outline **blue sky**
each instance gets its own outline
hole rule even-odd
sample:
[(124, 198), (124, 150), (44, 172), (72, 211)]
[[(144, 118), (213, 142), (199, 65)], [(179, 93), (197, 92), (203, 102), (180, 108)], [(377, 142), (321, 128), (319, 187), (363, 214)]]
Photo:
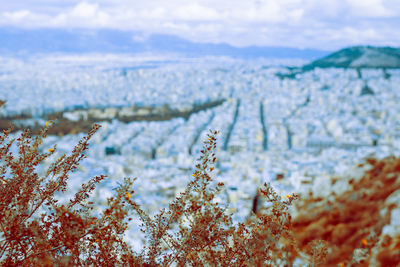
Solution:
[(15, 0), (11, 1), (3, 1), (0, 7), (0, 27), (46, 28), (111, 28), (143, 32), (143, 40), (151, 33), (160, 33), (173, 34), (192, 41), (218, 43), (223, 42), (238, 46), (258, 45), (295, 47), (300, 48), (315, 48), (332, 50), (352, 45), (362, 44), (400, 46), (400, 0), (257, 0), (253, 1), (237, 0), (140, 0), (103, 0), (99, 1), (61, 0)]

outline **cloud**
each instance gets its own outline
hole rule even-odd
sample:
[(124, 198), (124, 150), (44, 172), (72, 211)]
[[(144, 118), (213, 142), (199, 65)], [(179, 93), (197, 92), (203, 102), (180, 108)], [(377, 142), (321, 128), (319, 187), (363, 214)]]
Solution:
[(126, 14), (126, 18), (128, 19), (133, 18), (133, 19), (138, 18), (146, 20), (161, 20), (166, 18), (168, 13), (165, 8), (161, 7), (157, 7), (153, 9), (146, 9), (142, 10), (135, 15), (134, 13)]
[(221, 14), (218, 13), (215, 9), (202, 6), (196, 3), (192, 4), (181, 6), (176, 9), (172, 11), (172, 17), (177, 19), (189, 21), (194, 20), (198, 20), (202, 21), (206, 20), (211, 21), (217, 20), (222, 18)]
[(333, 49), (360, 41), (372, 44), (395, 44), (399, 41), (400, 15), (400, 6), (397, 0), (255, 0), (248, 1), (238, 0), (229, 0), (229, 6), (225, 0), (161, 0), (143, 1), (121, 0), (68, 0), (64, 1), (40, 0), (40, 5), (35, 5), (26, 0), (8, 1), (0, 7), (0, 26), (32, 27), (89, 28), (111, 28), (137, 31), (141, 31), (145, 34), (134, 38), (142, 39), (152, 33), (175, 34), (194, 41), (209, 42), (226, 42), (237, 46), (254, 45), (279, 45), (303, 47), (312, 47)]
[(69, 10), (61, 13), (56, 16), (52, 19), (51, 19), (49, 24), (53, 26), (61, 26), (90, 27), (100, 27), (109, 26), (110, 22), (110, 15), (100, 9), (98, 4), (91, 4), (85, 1), (79, 3)]
[(354, 15), (361, 17), (370, 17), (374, 18), (383, 17), (390, 17), (396, 14), (390, 10), (391, 9), (386, 8), (382, 0), (347, 0), (349, 7), (353, 14)]
[(26, 9), (21, 9), (23, 10), (19, 10), (13, 11), (0, 13), (0, 26), (21, 26), (27, 28), (33, 28), (40, 27), (47, 22), (50, 18), (50, 17), (44, 14), (40, 14), (32, 12), (31, 11)]
[(28, 10), (18, 10), (20, 11), (10, 12), (4, 12), (3, 15), (5, 18), (15, 22), (18, 22), (27, 17), (32, 13)]
[(82, 2), (80, 3), (74, 7), (72, 9), (69, 13), (70, 15), (74, 17), (89, 18), (93, 18), (97, 16), (99, 12), (99, 8), (98, 4), (90, 4), (86, 2)]

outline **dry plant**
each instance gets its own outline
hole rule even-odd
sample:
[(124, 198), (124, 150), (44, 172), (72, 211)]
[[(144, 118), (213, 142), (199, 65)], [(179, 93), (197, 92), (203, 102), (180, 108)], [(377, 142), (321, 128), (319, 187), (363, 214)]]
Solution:
[[(294, 244), (290, 232), (290, 216), (287, 209), (298, 196), (290, 195), (287, 200), (282, 200), (269, 185), (265, 184), (259, 192), (274, 204), (268, 214), (259, 215), (246, 223), (232, 224), (231, 214), (226, 211), (226, 207), (215, 201), (215, 197), (224, 187), (223, 183), (215, 184), (211, 176), (217, 158), (214, 152), (216, 145), (216, 132), (210, 131), (192, 178), (185, 190), (169, 206), (168, 211), (162, 210), (152, 220), (131, 198), (127, 198), (128, 203), (136, 210), (143, 222), (143, 230), (148, 236), (148, 244), (140, 258), (142, 264), (169, 266), (175, 263), (179, 266), (202, 266), (206, 265), (217, 266), (264, 266), (268, 265), (275, 266), (282, 264), (293, 258)], [(284, 237), (287, 242), (281, 242)]]
[[(75, 147), (70, 155), (60, 157), (50, 165), (44, 176), (39, 176), (36, 171), (37, 167), (41, 162), (55, 153), (56, 147), (50, 148), (44, 153), (39, 152), (39, 148), (53, 122), (48, 122), (35, 138), (30, 136), (29, 131), (24, 131), (19, 138), (9, 140), (9, 131), (4, 130), (0, 137), (0, 261), (2, 265), (12, 266), (53, 265), (88, 265), (92, 263), (104, 265), (113, 265), (120, 262), (125, 254), (132, 255), (128, 247), (122, 240), (122, 234), (126, 228), (126, 223), (124, 219), (127, 213), (124, 209), (122, 203), (122, 195), (119, 191), (116, 198), (109, 200), (109, 207), (100, 218), (93, 217), (89, 214), (93, 203), (86, 203), (90, 193), (105, 176), (97, 176), (89, 180), (75, 195), (68, 204), (59, 204), (54, 197), (55, 192), (66, 192), (69, 174), (76, 169), (80, 161), (85, 157), (84, 153), (88, 148), (88, 141), (98, 129), (99, 125), (94, 125), (93, 129)], [(15, 141), (18, 147), (18, 156), (13, 155), (10, 149)]]
[[(193, 174), (185, 190), (171, 202), (168, 209), (164, 209), (154, 216), (149, 216), (134, 200), (133, 179), (125, 178), (115, 191), (115, 195), (107, 200), (108, 206), (99, 216), (93, 216), (93, 202), (88, 202), (89, 194), (106, 176), (99, 176), (89, 179), (67, 204), (59, 204), (53, 193), (66, 191), (69, 174), (76, 169), (80, 161), (85, 157), (84, 153), (88, 148), (88, 142), (100, 126), (96, 125), (75, 147), (70, 155), (60, 157), (51, 164), (44, 176), (38, 175), (36, 169), (44, 160), (54, 154), (57, 148), (55, 146), (42, 153), (39, 148), (53, 123), (49, 121), (36, 137), (32, 137), (28, 131), (24, 131), (18, 139), (11, 139), (9, 130), (0, 133), (0, 263), (4, 266), (69, 266), (206, 266), (290, 266), (296, 258), (300, 257), (291, 230), (291, 218), (288, 209), (297, 196), (293, 194), (283, 199), (266, 183), (258, 193), (271, 203), (270, 208), (263, 214), (253, 214), (252, 218), (243, 223), (234, 224), (225, 204), (217, 202), (215, 196), (223, 190), (225, 184), (214, 182), (211, 173), (217, 160), (215, 153), (217, 131), (210, 131)], [(142, 222), (142, 229), (146, 236), (146, 245), (141, 252), (134, 252), (123, 239), (130, 220), (129, 216), (135, 212)], [(10, 150), (15, 142), (18, 148), (18, 155), (14, 155)], [(316, 250), (312, 250), (314, 262), (322, 262), (320, 255), (314, 256)]]
[(306, 248), (314, 239), (324, 239), (329, 251), (325, 258), (325, 266), (400, 266), (400, 236), (396, 228), (385, 233), (384, 227), (392, 224), (395, 220), (392, 216), (392, 210), (399, 207), (398, 197), (400, 192), (400, 157), (391, 156), (381, 159), (367, 158), (364, 163), (360, 163), (358, 167), (369, 166), (362, 176), (357, 179), (351, 178), (348, 182), (348, 189), (339, 194), (331, 194), (328, 198), (314, 197), (307, 197), (296, 203), (300, 212), (293, 221), (293, 231), (300, 249)]

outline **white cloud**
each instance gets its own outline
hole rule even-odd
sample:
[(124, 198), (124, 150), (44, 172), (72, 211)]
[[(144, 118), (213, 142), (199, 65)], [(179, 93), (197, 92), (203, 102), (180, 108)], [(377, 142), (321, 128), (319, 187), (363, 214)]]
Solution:
[(59, 14), (52, 19), (50, 21), (49, 25), (54, 26), (64, 26), (87, 27), (100, 27), (109, 26), (110, 22), (110, 15), (100, 9), (98, 4), (91, 4), (85, 1), (82, 1), (70, 9), (65, 12)]
[(30, 15), (32, 13), (28, 10), (18, 10), (20, 11), (10, 12), (4, 12), (3, 15), (6, 19), (8, 19), (12, 21), (18, 22)]
[(364, 17), (390, 17), (394, 15), (394, 13), (385, 7), (383, 1), (381, 0), (347, 0), (347, 2), (350, 8), (354, 15)]
[(192, 4), (191, 4), (178, 7), (172, 12), (172, 17), (178, 19), (191, 21), (192, 20), (216, 20), (221, 19), (221, 14), (218, 13), (215, 9), (202, 6), (196, 3)]
[(137, 33), (132, 36), (132, 40), (135, 42), (143, 42), (147, 41), (150, 36), (149, 34), (143, 33)]
[(250, 8), (243, 10), (238, 10), (238, 19), (242, 18), (250, 22), (280, 22), (284, 20), (285, 16), (281, 8), (278, 3), (273, 2), (269, 2), (262, 5), (254, 7), (250, 7)]
[(166, 17), (167, 13), (165, 9), (166, 8), (159, 7), (154, 8), (156, 9), (146, 10), (141, 14), (143, 19), (162, 19)]
[(27, 28), (31, 28), (42, 27), (48, 21), (50, 17), (48, 15), (44, 14), (40, 14), (32, 12), (31, 11), (26, 9), (21, 9), (23, 10), (19, 10), (13, 11), (0, 13), (0, 26), (21, 26)]
[(85, 2), (80, 2), (79, 4), (72, 8), (72, 9), (69, 13), (70, 15), (74, 17), (91, 18), (96, 17), (99, 11), (99, 7), (98, 4), (91, 4), (84, 1)]
[(19, 1), (8, 1), (0, 7), (0, 26), (41, 27), (67, 27), (110, 28), (139, 31), (143, 31), (144, 35), (136, 38), (141, 39), (155, 32), (159, 33), (174, 34), (196, 41), (211, 42), (227, 42), (238, 46), (251, 45), (279, 45), (305, 47), (316, 47), (328, 49), (333, 49), (351, 44), (357, 41), (369, 43), (395, 43), (399, 41), (400, 15), (400, 9), (399, 0), (254, 0), (250, 1), (236, 0), (225, 1), (221, 0), (161, 0), (143, 1), (121, 0), (68, 0), (64, 1), (40, 0), (41, 5), (21, 0)]

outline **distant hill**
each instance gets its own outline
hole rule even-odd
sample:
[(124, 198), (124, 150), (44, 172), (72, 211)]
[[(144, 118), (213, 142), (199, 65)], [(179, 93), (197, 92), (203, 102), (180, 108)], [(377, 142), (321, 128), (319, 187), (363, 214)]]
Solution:
[(384, 47), (362, 46), (356, 46), (354, 47), (346, 48), (333, 53), (327, 56), (317, 60), (303, 67), (303, 70), (309, 70), (317, 67), (322, 68), (338, 67), (345, 68), (400, 68), (400, 48)]
[(320, 50), (310, 49), (300, 49), (285, 47), (270, 47), (252, 46), (240, 48), (232, 46), (228, 44), (197, 43), (182, 39), (176, 36), (163, 34), (154, 34), (149, 36), (145, 36), (139, 32), (135, 32), (106, 29), (97, 30), (85, 29), (75, 29), (71, 30), (63, 29), (32, 29), (6, 28), (0, 28), (0, 55), (28, 55), (38, 53), (141, 53), (149, 52), (154, 53), (170, 53), (188, 56), (228, 56), (242, 58), (256, 58), (260, 57), (269, 58), (296, 58), (310, 60), (322, 57), (330, 52)]

